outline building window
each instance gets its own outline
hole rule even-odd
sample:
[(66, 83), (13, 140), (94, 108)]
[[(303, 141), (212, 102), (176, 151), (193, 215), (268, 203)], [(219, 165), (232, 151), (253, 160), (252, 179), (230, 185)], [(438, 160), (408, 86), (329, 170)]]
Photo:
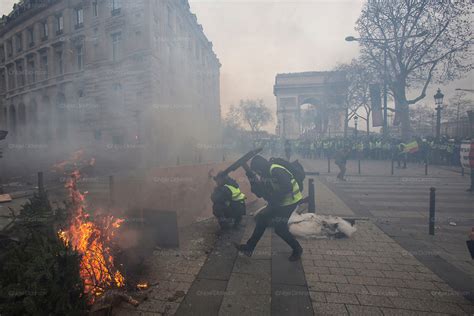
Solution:
[(117, 145), (116, 146), (120, 145), (124, 145), (124, 136), (120, 135), (115, 135), (112, 137), (112, 141), (113, 145)]
[(98, 8), (98, 2), (99, 1), (95, 0), (92, 3), (92, 7), (93, 15), (94, 17), (98, 17), (99, 14), (97, 13), (99, 13)]
[(79, 47), (78, 45), (76, 49), (77, 61), (77, 65), (78, 71), (82, 71), (84, 67), (84, 56), (83, 47), (81, 44)]
[(113, 86), (112, 85), (114, 91), (121, 91), (122, 87), (120, 83), (114, 83)]
[(112, 16), (115, 16), (120, 14), (122, 6), (122, 1), (120, 0), (111, 0), (112, 8)]
[(17, 75), (18, 85), (20, 87), (25, 85), (25, 76), (23, 66), (23, 62), (21, 61), (16, 64), (17, 71)]
[(94, 130), (94, 139), (97, 140), (101, 140), (102, 134), (103, 133), (99, 130)]
[(63, 33), (64, 25), (64, 19), (62, 14), (56, 16), (56, 31), (57, 35), (59, 35)]
[(2, 64), (5, 60), (5, 49), (4, 45), (1, 45), (0, 48), (0, 61)]
[(56, 66), (57, 74), (60, 75), (64, 74), (64, 69), (63, 56), (63, 52), (61, 51), (57, 51), (56, 54)]
[(34, 45), (34, 28), (29, 28), (28, 31), (28, 37), (29, 47), (33, 47)]
[(8, 118), (9, 125), (9, 129), (11, 129), (13, 133), (16, 133), (17, 125), (16, 109), (15, 108), (13, 104), (10, 105), (9, 114), (9, 120)]
[(167, 7), (167, 20), (168, 26), (172, 29), (173, 29), (172, 20), (172, 12), (170, 7)]
[(113, 61), (117, 61), (120, 57), (120, 51), (121, 33), (119, 32), (120, 33), (116, 33), (112, 34), (112, 55)]
[(11, 57), (13, 54), (13, 46), (12, 41), (11, 39), (7, 41), (7, 53), (8, 57)]
[(48, 29), (48, 25), (47, 21), (45, 21), (41, 23), (42, 40), (46, 40), (48, 37), (49, 33)]
[(48, 58), (46, 53), (41, 56), (41, 70), (43, 74), (43, 78), (46, 79), (48, 78)]
[(0, 73), (0, 91), (5, 92), (6, 90), (6, 75), (4, 70), (1, 70)]
[(15, 88), (15, 81), (16, 81), (15, 77), (15, 73), (14, 66), (12, 65), (8, 67), (8, 89), (11, 90)]
[(29, 83), (33, 83), (36, 82), (36, 74), (35, 63), (34, 59), (30, 59), (29, 61), (28, 59), (28, 77)]
[(83, 8), (78, 8), (75, 10), (76, 18), (76, 29), (82, 27), (83, 27), (84, 18), (83, 13)]
[(23, 48), (23, 39), (22, 34), (18, 34), (16, 37), (16, 44), (17, 52), (21, 52)]

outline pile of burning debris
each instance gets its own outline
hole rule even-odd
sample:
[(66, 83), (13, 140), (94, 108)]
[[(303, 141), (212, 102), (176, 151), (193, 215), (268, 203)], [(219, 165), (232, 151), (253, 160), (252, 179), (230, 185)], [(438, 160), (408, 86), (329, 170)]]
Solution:
[[(78, 183), (81, 179), (80, 164), (82, 153), (78, 152), (74, 156), (75, 161), (55, 165), (58, 171), (74, 166), (73, 171), (68, 171), (68, 180), (65, 186), (67, 190), (69, 199), (65, 203), (66, 209), (62, 211), (52, 209), (45, 193), (40, 193), (34, 197), (34, 201), (41, 201), (47, 211), (42, 213), (42, 218), (52, 219), (47, 221), (36, 219), (15, 218), (7, 230), (0, 232), (0, 259), (4, 258), (1, 253), (18, 252), (22, 249), (13, 249), (22, 237), (7, 233), (18, 223), (28, 223), (27, 231), (34, 232), (35, 228), (30, 226), (34, 223), (40, 223), (50, 232), (49, 239), (54, 245), (53, 259), (61, 262), (55, 266), (64, 267), (76, 271), (80, 280), (78, 297), (85, 302), (86, 308), (93, 312), (110, 311), (113, 307), (121, 302), (126, 302), (135, 306), (139, 305), (139, 300), (146, 299), (146, 291), (149, 287), (147, 283), (137, 279), (137, 276), (129, 276), (124, 271), (134, 271), (126, 268), (126, 263), (121, 263), (116, 257), (123, 257), (123, 251), (117, 243), (117, 237), (124, 225), (125, 219), (116, 217), (103, 210), (97, 210), (91, 212), (86, 202), (87, 192), (81, 192), (78, 187)], [(25, 286), (14, 293), (24, 293), (13, 300), (9, 292), (17, 286), (14, 280), (9, 280), (11, 287), (0, 286), (0, 302), (8, 300), (18, 302), (29, 299)], [(33, 202), (28, 209), (30, 213), (34, 213), (38, 207)], [(50, 291), (48, 283), (43, 282), (45, 293)], [(140, 299), (131, 298), (130, 292), (136, 295)], [(92, 166), (91, 161), (89, 158), (85, 166)], [(49, 284), (56, 287), (67, 286), (60, 284)], [(66, 270), (64, 269), (57, 274), (64, 275)], [(68, 254), (78, 260), (69, 259)], [(49, 273), (54, 271), (46, 271), (45, 276)], [(61, 283), (59, 279), (54, 283)], [(46, 309), (42, 311), (53, 312)], [(0, 273), (6, 273), (6, 269)], [(25, 247), (31, 246), (26, 243)]]
[[(117, 256), (124, 258), (123, 251), (117, 243), (117, 237), (126, 219), (115, 217), (109, 213), (102, 210), (95, 210), (93, 215), (87, 211), (86, 192), (81, 192), (78, 188), (78, 183), (81, 178), (81, 172), (89, 170), (94, 167), (95, 158), (83, 159), (84, 151), (77, 151), (73, 155), (74, 168), (65, 186), (68, 192), (70, 203), (70, 216), (68, 225), (58, 231), (58, 237), (63, 241), (65, 245), (72, 248), (80, 254), (81, 260), (79, 269), (84, 288), (84, 292), (93, 311), (104, 309), (109, 309), (120, 302), (124, 301), (135, 306), (139, 305), (139, 301), (128, 295), (128, 291), (142, 291), (148, 288), (148, 282), (136, 282), (136, 278), (130, 277), (130, 282), (124, 277), (125, 263), (118, 263)], [(63, 162), (54, 166), (59, 170), (72, 164)], [(80, 168), (80, 161), (84, 162)], [(141, 295), (141, 299), (146, 298)]]
[[(114, 258), (112, 252), (114, 236), (122, 224), (124, 220), (115, 218), (111, 215), (102, 215), (92, 219), (91, 215), (86, 212), (85, 207), (85, 195), (78, 190), (77, 186), (77, 182), (80, 178), (80, 172), (77, 170), (71, 174), (71, 178), (66, 185), (70, 196), (72, 209), (70, 225), (64, 229), (59, 230), (58, 235), (65, 245), (71, 247), (81, 255), (80, 270), (80, 275), (84, 284), (84, 293), (88, 296), (90, 303), (94, 303), (97, 297), (102, 296), (108, 289), (119, 289), (125, 287), (125, 278), (115, 265)], [(135, 305), (138, 303), (130, 298), (128, 301)]]

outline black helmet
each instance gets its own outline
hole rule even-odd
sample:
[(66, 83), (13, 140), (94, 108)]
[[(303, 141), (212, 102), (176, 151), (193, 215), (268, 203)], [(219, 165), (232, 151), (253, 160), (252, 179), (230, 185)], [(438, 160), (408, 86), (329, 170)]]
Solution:
[(269, 162), (263, 157), (259, 155), (257, 155), (251, 160), (250, 167), (250, 168), (258, 173), (263, 174), (268, 173), (269, 171)]

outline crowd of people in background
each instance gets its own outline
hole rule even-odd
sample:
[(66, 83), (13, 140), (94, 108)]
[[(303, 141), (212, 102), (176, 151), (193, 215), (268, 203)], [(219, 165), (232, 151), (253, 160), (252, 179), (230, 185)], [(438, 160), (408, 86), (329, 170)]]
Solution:
[(336, 137), (313, 140), (308, 139), (290, 140), (283, 141), (275, 139), (263, 139), (256, 141), (255, 147), (264, 147), (265, 153), (270, 156), (280, 156), (288, 158), (295, 155), (308, 159), (320, 159), (335, 158), (337, 153), (343, 151), (347, 152), (348, 159), (379, 160), (394, 160), (398, 162), (398, 166), (402, 168), (406, 167), (406, 162), (425, 163), (454, 166), (460, 166), (460, 153), (461, 139), (450, 139), (443, 137), (438, 141), (432, 137), (420, 138), (422, 137), (415, 137), (410, 140), (404, 142), (396, 137), (385, 138), (381, 136), (361, 136), (359, 137)]

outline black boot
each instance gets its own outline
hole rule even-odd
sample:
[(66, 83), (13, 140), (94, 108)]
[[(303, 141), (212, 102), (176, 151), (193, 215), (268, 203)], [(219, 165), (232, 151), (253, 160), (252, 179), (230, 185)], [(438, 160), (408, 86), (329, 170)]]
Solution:
[(251, 257), (254, 249), (253, 249), (249, 246), (246, 244), (234, 244), (235, 248), (240, 252), (241, 252), (245, 255), (249, 257)]
[(298, 249), (293, 249), (293, 251), (290, 257), (289, 256), (289, 261), (293, 261), (291, 262), (297, 261), (301, 259), (301, 256), (303, 252), (303, 250), (300, 246)]
[(235, 217), (234, 222), (232, 228), (235, 229), (239, 229), (241, 225), (240, 225), (242, 218), (241, 216), (236, 218)]

